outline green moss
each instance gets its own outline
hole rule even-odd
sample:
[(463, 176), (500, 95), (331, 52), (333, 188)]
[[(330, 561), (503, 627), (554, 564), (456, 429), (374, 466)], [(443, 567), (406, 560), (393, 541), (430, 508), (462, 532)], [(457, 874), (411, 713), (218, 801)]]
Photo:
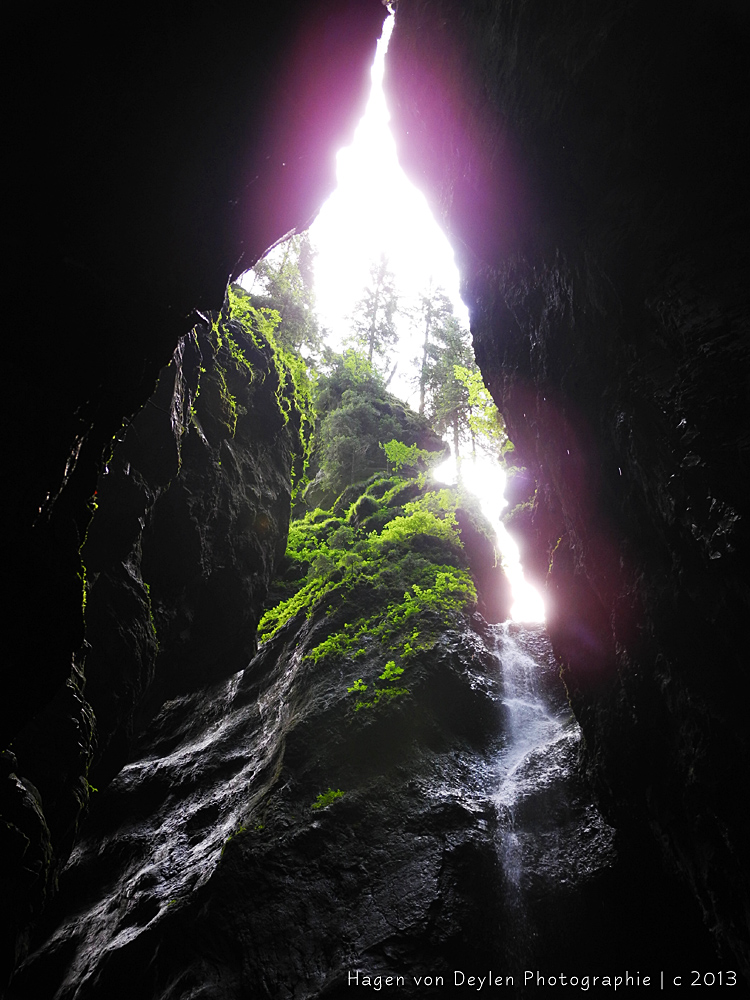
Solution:
[(377, 499), (371, 496), (364, 494), (351, 506), (347, 519), (350, 523), (359, 524), (378, 511), (380, 506)]
[(534, 504), (534, 498), (516, 505), (512, 508), (504, 513), (502, 517), (502, 521), (506, 526), (521, 521), (525, 522), (530, 518), (533, 512)]
[(222, 847), (220, 858), (223, 858), (225, 853), (231, 842), (235, 840), (247, 832), (246, 827), (242, 824), (238, 829), (232, 832), (227, 838)]
[(214, 368), (219, 386), (223, 412), (225, 417), (224, 421), (232, 437), (235, 435), (238, 415), (238, 406), (236, 398), (229, 390), (226, 379), (226, 372), (217, 362)]
[(376, 690), (371, 701), (357, 701), (354, 707), (354, 711), (359, 711), (362, 709), (372, 709), (376, 708), (380, 705), (388, 704), (397, 698), (409, 694), (408, 688), (381, 688)]
[(307, 471), (312, 450), (315, 413), (313, 402), (314, 376), (309, 370), (303, 358), (283, 349), (276, 340), (275, 332), (282, 319), (276, 310), (254, 307), (249, 297), (232, 285), (227, 290), (227, 308), (213, 328), (219, 347), (225, 346), (239, 371), (247, 371), (251, 379), (257, 374), (237, 340), (232, 328), (232, 320), (237, 324), (252, 346), (266, 361), (266, 370), (261, 374), (264, 379), (273, 371), (276, 381), (275, 396), (279, 412), (285, 424), (293, 423), (302, 448), (293, 468), (292, 481), (292, 500), (307, 482)]
[(364, 536), (335, 517), (317, 523), (313, 515), (294, 523), (290, 531), (287, 557), (308, 567), (307, 578), (297, 592), (264, 614), (260, 624), (261, 639), (268, 639), (285, 623), (303, 610), (309, 618), (316, 611), (324, 610), (324, 601), (332, 608), (348, 597), (372, 595), (365, 603), (375, 607), (377, 614), (361, 616), (360, 628), (331, 635), (307, 655), (316, 660), (327, 654), (348, 652), (368, 630), (375, 635), (383, 634), (383, 608), (387, 608), (386, 620), (388, 629), (400, 625), (419, 610), (454, 610), (476, 601), (476, 593), (469, 575), (462, 565), (461, 543), (453, 512), (445, 511), (442, 517), (414, 502), (408, 514), (392, 517), (380, 531)]
[(416, 444), (408, 445), (401, 441), (394, 439), (388, 442), (380, 442), (380, 447), (384, 451), (390, 468), (399, 474), (404, 468), (415, 472), (424, 471), (429, 465), (439, 461), (442, 456), (428, 450), (418, 448)]
[[(376, 679), (387, 683), (375, 688), (369, 701), (357, 700), (354, 707), (355, 712), (365, 708), (374, 708), (383, 703), (388, 703), (397, 698), (409, 694), (409, 689), (393, 686), (393, 682), (397, 681), (404, 672), (404, 666), (397, 666), (395, 660), (389, 660), (383, 671)], [(350, 693), (367, 691), (368, 687), (360, 680), (353, 687), (346, 690)]]
[[(402, 678), (411, 659), (432, 647), (451, 617), (472, 607), (476, 601), (476, 591), (468, 569), (454, 510), (458, 500), (448, 491), (410, 491), (408, 481), (389, 482), (385, 492), (372, 482), (364, 495), (354, 501), (345, 517), (322, 517), (318, 510), (291, 525), (287, 557), (291, 565), (286, 578), (298, 576), (295, 591), (264, 614), (260, 624), (261, 640), (268, 640), (296, 615), (316, 616), (327, 631), (304, 656), (316, 666), (327, 660), (367, 658), (368, 662), (385, 664), (347, 689), (355, 698), (354, 710), (377, 707), (409, 693)], [(360, 509), (373, 510), (384, 520), (379, 530), (367, 530), (355, 515)], [(403, 506), (388, 506), (395, 499), (401, 499), (406, 493), (412, 498)]]
[(311, 809), (316, 810), (326, 808), (332, 804), (337, 799), (343, 797), (345, 793), (341, 789), (334, 790), (329, 787), (326, 792), (319, 793), (316, 800), (311, 805)]
[(153, 607), (150, 590), (150, 585), (143, 580), (143, 586), (146, 594), (147, 606), (150, 627), (156, 644), (157, 653), (160, 647), (159, 638), (157, 632), (156, 623), (153, 611)]

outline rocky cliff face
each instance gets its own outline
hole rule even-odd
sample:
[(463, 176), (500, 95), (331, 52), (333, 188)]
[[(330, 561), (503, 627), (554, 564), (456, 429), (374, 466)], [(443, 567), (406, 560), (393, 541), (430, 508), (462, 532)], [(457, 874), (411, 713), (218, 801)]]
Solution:
[[(292, 0), (262, 5), (222, 0), (209, 8), (166, 2), (134, 4), (117, 24), (96, 5), (84, 4), (74, 10), (17, 8), (8, 19), (7, 69), (13, 92), (6, 129), (12, 157), (8, 282), (5, 411), (4, 511), (13, 594), (6, 606), (23, 643), (16, 643), (3, 678), (0, 702), (0, 742), (4, 751), (15, 738), (34, 745), (35, 769), (50, 775), (43, 808), (36, 793), (9, 775), (25, 774), (19, 757), (3, 752), (0, 796), (3, 884), (12, 899), (2, 916), (25, 924), (44, 904), (39, 888), (50, 865), (49, 840), (70, 843), (88, 792), (78, 780), (90, 764), (93, 720), (82, 695), (83, 677), (70, 663), (84, 643), (81, 548), (90, 521), (92, 497), (114, 439), (151, 396), (160, 371), (204, 310), (219, 310), (227, 283), (293, 227), (304, 227), (335, 184), (335, 151), (353, 130), (369, 90), (369, 69), (385, 10), (378, 0)], [(91, 627), (118, 606), (143, 617), (140, 637), (111, 636), (109, 669), (123, 650), (142, 659), (140, 672), (125, 695), (103, 694), (127, 731), (132, 706), (151, 673), (155, 652), (148, 602), (157, 628), (170, 628), (140, 580), (183, 600), (197, 596), (195, 578), (177, 584), (163, 565), (142, 567), (136, 557), (132, 575), (101, 583), (110, 589), (111, 609), (91, 608)], [(238, 486), (228, 484), (202, 531), (193, 530), (191, 556), (222, 523), (221, 504), (233, 506)], [(138, 519), (151, 502), (126, 475), (128, 515)], [(60, 829), (50, 832), (45, 817), (58, 797), (55, 772), (63, 759), (71, 772), (60, 777)], [(173, 475), (178, 452), (167, 434), (161, 478)], [(249, 650), (249, 610), (243, 609), (235, 649)], [(0, 967), (12, 966), (16, 945), (1, 944)], [(39, 747), (66, 747), (43, 762)], [(243, 551), (255, 560), (259, 554), (244, 534)], [(229, 587), (236, 578), (231, 558), (224, 569)], [(170, 625), (188, 631), (176, 609)], [(262, 511), (265, 503), (247, 495), (252, 509)], [(191, 626), (206, 641), (205, 621)], [(108, 721), (100, 738), (115, 741)], [(169, 403), (162, 382), (158, 405)], [(47, 733), (40, 742), (20, 734)], [(267, 544), (261, 520), (259, 550)], [(215, 611), (218, 597), (204, 592)]]
[(123, 430), (97, 484), (96, 509), (81, 553), (86, 573), (86, 642), (60, 695), (19, 732), (5, 760), (8, 803), (4, 811), (7, 911), (17, 953), (23, 955), (30, 926), (55, 890), (58, 874), (77, 838), (78, 829), (99, 786), (103, 789), (128, 759), (133, 736), (167, 700), (235, 673), (255, 652), (257, 621), (273, 574), (285, 548), (290, 514), (292, 471), (301, 468), (304, 446), (299, 433), (306, 415), (297, 405), (292, 379), (268, 341), (225, 313), (182, 338), (152, 397)]
[[(323, 599), (309, 615), (294, 615), (266, 642), (248, 667), (227, 678), (170, 699), (140, 733), (129, 762), (97, 800), (67, 870), (42, 943), (16, 975), (9, 994), (15, 1000), (121, 998), (316, 998), (349, 996), (353, 985), (398, 985), (399, 996), (417, 997), (441, 975), (445, 985), (491, 967), (512, 997), (526, 995), (521, 971), (539, 965), (610, 974), (622, 964), (623, 938), (639, 967), (653, 971), (664, 952), (709, 964), (713, 957), (678, 889), (664, 878), (646, 852), (629, 858), (592, 801), (577, 768), (580, 732), (573, 722), (544, 631), (488, 627), (479, 616), (430, 608), (408, 620), (430, 639), (404, 661), (404, 674), (380, 685), (389, 695), (373, 705), (373, 683), (400, 642), (381, 643), (374, 628), (358, 640), (364, 648), (356, 654), (321, 653), (343, 621), (383, 611), (357, 586), (331, 606)], [(516, 746), (513, 718), (518, 699), (554, 731), (554, 738)], [(425, 549), (415, 538), (391, 560), (412, 559)], [(519, 657), (534, 681), (527, 690), (512, 667)], [(527, 701), (537, 683), (543, 692), (538, 702)]]
[(641, 2), (538, 4), (400, 0), (386, 77), (402, 161), (424, 190), (457, 246), (479, 363), (518, 450), (538, 484), (524, 542), (527, 565), (546, 586), (550, 634), (584, 738), (586, 767), (608, 816), (624, 832), (649, 829), (695, 894), (726, 953), (748, 970), (748, 755), (746, 642), (748, 531), (746, 477), (748, 448), (748, 207), (744, 181), (748, 168), (748, 17), (738, 4), (688, 3), (678, 15)]
[[(13, 149), (12, 259), (8, 273), (10, 296), (6, 348), (8, 417), (18, 432), (8, 434), (6, 516), (15, 526), (12, 552), (16, 581), (12, 615), (26, 635), (26, 655), (34, 670), (10, 670), (0, 710), (0, 740), (5, 744), (66, 680), (72, 652), (81, 646), (82, 628), (79, 548), (91, 515), (88, 507), (102, 463), (121, 424), (143, 405), (177, 344), (199, 318), (195, 310), (219, 310), (227, 284), (295, 225), (304, 228), (335, 184), (335, 151), (353, 131), (370, 87), (368, 71), (385, 10), (378, 0), (291, 0), (252, 8), (238, 0), (223, 0), (207, 9), (162, 3), (138, 3), (116, 28), (93, 4), (66, 12), (16, 11), (7, 26), (12, 39), (7, 66), (15, 87), (7, 138)], [(47, 628), (39, 629), (35, 605), (24, 598), (32, 591), (46, 608)]]

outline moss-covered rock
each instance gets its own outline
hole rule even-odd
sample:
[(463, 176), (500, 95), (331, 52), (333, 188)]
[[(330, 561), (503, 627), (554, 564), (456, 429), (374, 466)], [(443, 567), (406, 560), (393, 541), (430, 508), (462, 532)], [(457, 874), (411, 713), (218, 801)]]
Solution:
[[(256, 629), (270, 582), (283, 555), (290, 515), (293, 473), (302, 474), (305, 418), (291, 372), (284, 378), (284, 361), (263, 333), (232, 317), (228, 309), (210, 325), (202, 325), (181, 340), (152, 397), (122, 432), (97, 484), (95, 513), (81, 552), (85, 567), (86, 653), (51, 703), (15, 735), (14, 788), (5, 862), (34, 865), (34, 878), (9, 877), (20, 955), (30, 921), (38, 917), (55, 888), (57, 873), (75, 844), (94, 786), (102, 790), (124, 763), (136, 734), (165, 701), (243, 668), (256, 650)], [(32, 812), (23, 809), (25, 787), (37, 789)], [(40, 815), (38, 824), (12, 819), (19, 816)]]

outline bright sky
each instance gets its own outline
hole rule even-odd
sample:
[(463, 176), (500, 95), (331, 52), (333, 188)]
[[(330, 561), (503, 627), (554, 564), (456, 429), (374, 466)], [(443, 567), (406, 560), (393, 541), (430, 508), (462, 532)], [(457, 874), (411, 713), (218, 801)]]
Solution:
[[(330, 330), (329, 343), (339, 350), (350, 331), (348, 319), (369, 280), (369, 267), (384, 251), (394, 272), (403, 307), (415, 304), (418, 294), (431, 282), (442, 286), (452, 301), (456, 316), (468, 327), (468, 312), (459, 295), (459, 276), (450, 244), (435, 220), (422, 193), (407, 178), (399, 164), (382, 87), (384, 59), (394, 20), (392, 15), (386, 20), (371, 74), (373, 85), (366, 111), (356, 131), (353, 144), (337, 154), (337, 188), (324, 205), (308, 232), (316, 249), (315, 286), (317, 309), (322, 326)], [(542, 598), (524, 581), (517, 548), (498, 521), (503, 506), (504, 472), (496, 463), (479, 457), (475, 465), (465, 461), (461, 472), (466, 486), (479, 498), (486, 517), (496, 529), (503, 562), (513, 589), (514, 604), (511, 613), (515, 620), (538, 621), (545, 619)], [(421, 329), (400, 318), (399, 367), (389, 389), (412, 404), (417, 391), (409, 383), (415, 372), (410, 362), (421, 353)], [(435, 472), (437, 478), (445, 482), (455, 482), (455, 463), (451, 460)]]
[[(332, 342), (337, 346), (349, 334), (348, 318), (368, 281), (370, 264), (384, 252), (396, 277), (402, 305), (413, 304), (419, 291), (426, 288), (431, 277), (434, 285), (442, 285), (453, 302), (455, 313), (468, 328), (468, 312), (458, 293), (459, 278), (450, 244), (435, 220), (422, 193), (407, 178), (398, 162), (395, 143), (388, 126), (389, 116), (382, 88), (384, 59), (394, 20), (392, 15), (386, 20), (371, 74), (373, 85), (366, 111), (356, 130), (353, 144), (337, 154), (337, 188), (325, 204), (308, 232), (318, 251), (315, 282), (318, 311), (323, 325), (330, 329)], [(406, 379), (414, 374), (408, 362), (420, 353), (420, 335), (402, 316), (399, 329), (402, 354), (397, 375), (390, 387), (400, 397), (407, 398), (411, 390)]]
[[(465, 487), (479, 499), (483, 513), (496, 532), (496, 547), (501, 556), (503, 567), (510, 583), (513, 601), (510, 611), (513, 620), (533, 622), (545, 620), (544, 602), (538, 591), (525, 580), (517, 545), (500, 520), (501, 515), (508, 504), (504, 497), (505, 472), (495, 461), (478, 455), (475, 462), (463, 461), (462, 466), (462, 477)], [(434, 472), (434, 479), (450, 483), (455, 482), (456, 476), (455, 462), (452, 457)]]

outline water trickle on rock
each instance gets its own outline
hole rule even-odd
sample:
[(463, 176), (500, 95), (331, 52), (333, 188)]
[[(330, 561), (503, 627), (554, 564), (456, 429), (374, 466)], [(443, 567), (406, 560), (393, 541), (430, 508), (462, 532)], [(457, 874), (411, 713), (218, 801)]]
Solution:
[(501, 676), (502, 740), (496, 760), (496, 788), (493, 797), (498, 816), (496, 840), (502, 885), (502, 906), (507, 928), (506, 951), (511, 959), (526, 964), (537, 956), (539, 939), (549, 948), (549, 921), (563, 915), (565, 905), (584, 893), (587, 882), (615, 861), (614, 830), (604, 821), (581, 782), (577, 767), (581, 732), (569, 708), (544, 626), (506, 622), (491, 629)]

